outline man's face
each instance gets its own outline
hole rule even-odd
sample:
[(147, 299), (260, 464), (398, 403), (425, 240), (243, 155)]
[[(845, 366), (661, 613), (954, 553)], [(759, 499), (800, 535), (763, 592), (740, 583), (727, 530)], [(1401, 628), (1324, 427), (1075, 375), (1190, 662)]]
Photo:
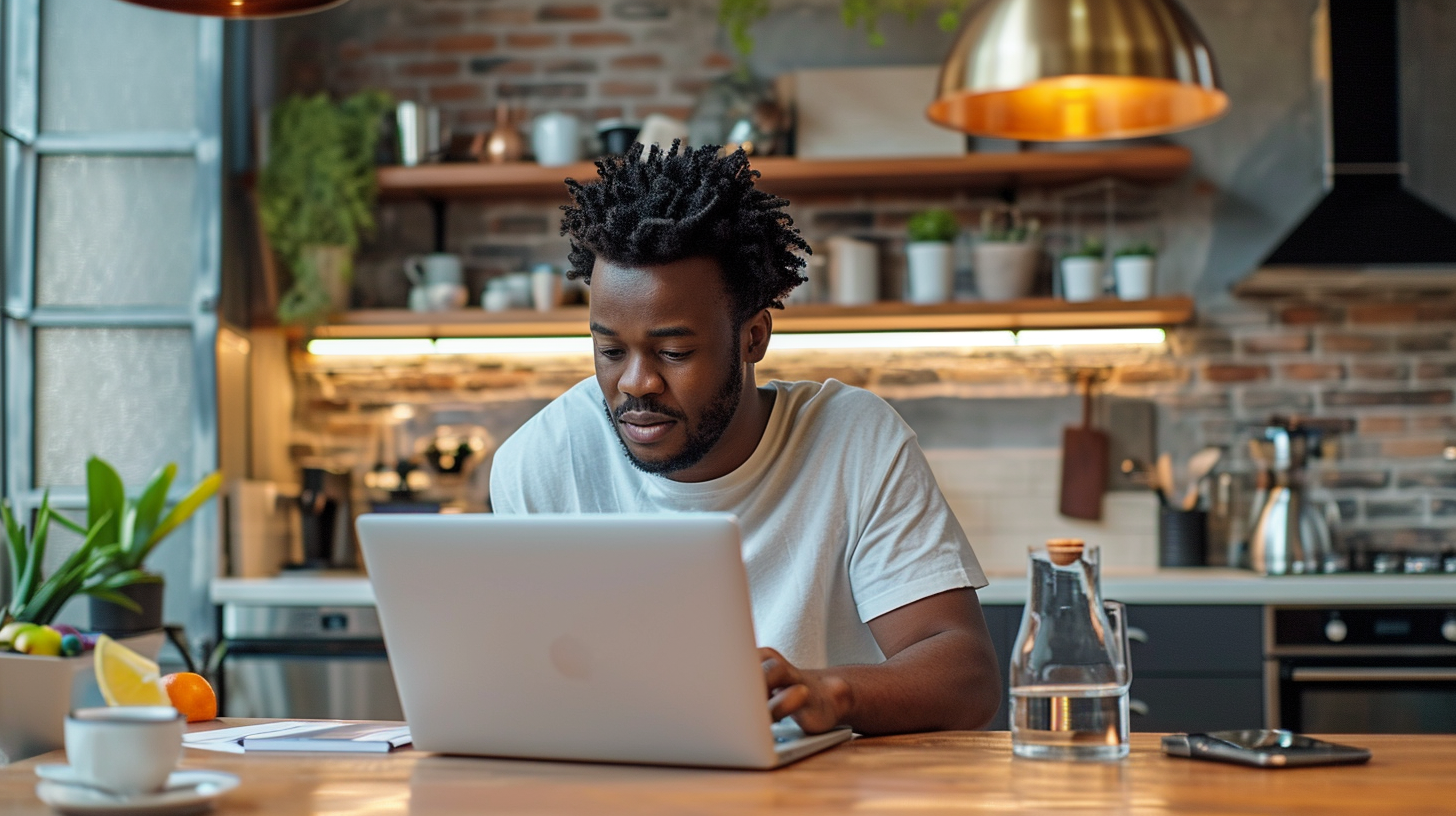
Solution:
[(736, 414), (744, 390), (745, 376), (740, 339), (732, 324), (732, 310), (716, 260), (692, 258), (658, 266), (641, 267), (617, 265), (598, 258), (592, 274), (590, 308), (596, 375), (605, 399), (607, 414), (631, 462), (642, 471), (662, 475), (678, 473), (699, 464), (716, 446)]

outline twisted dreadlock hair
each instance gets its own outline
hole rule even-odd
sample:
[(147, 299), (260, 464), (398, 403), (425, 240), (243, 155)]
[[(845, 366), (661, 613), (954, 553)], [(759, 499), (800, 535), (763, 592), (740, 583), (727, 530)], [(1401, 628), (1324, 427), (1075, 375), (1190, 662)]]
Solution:
[(749, 169), (749, 159), (742, 149), (720, 158), (719, 147), (681, 148), (676, 140), (666, 153), (654, 144), (643, 158), (644, 145), (634, 143), (625, 156), (607, 158), (596, 163), (601, 180), (591, 185), (565, 180), (574, 203), (563, 207), (561, 234), (571, 236), (569, 277), (590, 281), (597, 256), (616, 264), (661, 265), (692, 257), (711, 257), (719, 263), (732, 304), (735, 329), (764, 308), (782, 308), (782, 299), (805, 279), (799, 273), (806, 261), (793, 250), (811, 251), (784, 209), (788, 201), (753, 188), (759, 172)]

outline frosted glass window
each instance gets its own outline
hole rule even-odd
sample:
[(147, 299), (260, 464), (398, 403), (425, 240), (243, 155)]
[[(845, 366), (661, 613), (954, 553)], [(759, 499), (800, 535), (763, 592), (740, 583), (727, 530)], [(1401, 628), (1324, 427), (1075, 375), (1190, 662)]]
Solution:
[(192, 483), (194, 385), (191, 331), (184, 329), (110, 329), (56, 328), (35, 331), (35, 470), (37, 487), (83, 485), (85, 461), (94, 453), (114, 464), (128, 486), (141, 483), (169, 460), (178, 462), (178, 482)]
[(115, 0), (44, 0), (41, 4), (40, 120), (43, 132), (140, 131), (192, 131), (196, 126), (198, 18), (158, 11)]
[(192, 158), (60, 156), (41, 158), (38, 178), (36, 292), (38, 306), (103, 306), (163, 305), (186, 306), (191, 302), (197, 261), (194, 220), (196, 165)]

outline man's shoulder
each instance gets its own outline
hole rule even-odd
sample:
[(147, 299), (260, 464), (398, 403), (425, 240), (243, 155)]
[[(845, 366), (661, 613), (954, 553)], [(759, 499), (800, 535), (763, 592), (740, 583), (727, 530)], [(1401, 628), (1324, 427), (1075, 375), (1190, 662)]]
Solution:
[(870, 432), (909, 436), (913, 433), (894, 408), (882, 398), (870, 391), (831, 378), (822, 383), (809, 381), (776, 383), (797, 417), (814, 424), (816, 431), (855, 435)]

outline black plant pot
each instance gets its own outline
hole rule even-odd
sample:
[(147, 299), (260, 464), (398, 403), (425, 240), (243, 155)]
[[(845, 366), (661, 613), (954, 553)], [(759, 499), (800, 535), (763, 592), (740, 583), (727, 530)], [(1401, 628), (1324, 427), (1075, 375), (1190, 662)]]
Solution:
[(134, 612), (120, 605), (95, 597), (90, 597), (90, 630), (114, 636), (126, 636), (162, 629), (164, 582), (159, 581), (152, 583), (136, 583), (121, 588), (117, 591), (141, 606), (141, 612)]

